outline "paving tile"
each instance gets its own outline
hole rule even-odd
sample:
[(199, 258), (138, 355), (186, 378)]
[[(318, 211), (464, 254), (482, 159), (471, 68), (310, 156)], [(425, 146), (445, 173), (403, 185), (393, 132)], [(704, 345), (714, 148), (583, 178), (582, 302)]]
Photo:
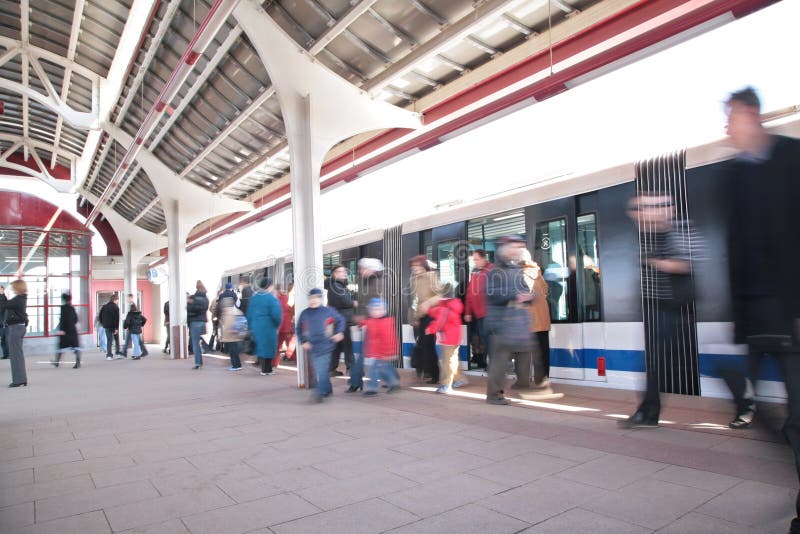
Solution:
[(494, 510), (532, 524), (538, 523), (589, 501), (603, 496), (607, 491), (597, 487), (561, 479), (557, 477), (545, 478), (482, 500), (481, 504)]
[(458, 447), (461, 451), (495, 460), (504, 460), (527, 453), (536, 452), (538, 447), (542, 441), (546, 441), (519, 435), (512, 435), (487, 443), (483, 441), (472, 442)]
[(387, 531), (419, 519), (415, 515), (379, 499), (372, 499), (329, 511), (320, 513), (289, 522), (269, 527), (277, 534), (305, 534), (313, 532), (329, 532), (333, 533), (346, 532), (350, 534), (371, 534)]
[(37, 482), (41, 481), (54, 480), (68, 478), (83, 474), (94, 474), (109, 470), (133, 466), (135, 465), (132, 459), (127, 456), (113, 456), (111, 457), (101, 458), (50, 465), (35, 468), (34, 476)]
[(28, 468), (37, 468), (52, 465), (56, 465), (83, 460), (79, 450), (73, 450), (44, 455), (21, 458), (0, 462), (0, 474)]
[(507, 486), (498, 484), (473, 476), (465, 474), (446, 477), (438, 482), (424, 484), (408, 489), (384, 495), (382, 499), (421, 517), (428, 517), (478, 501), (506, 490)]
[(287, 491), (295, 491), (327, 484), (338, 480), (322, 472), (313, 467), (299, 467), (283, 470), (269, 475), (272, 484)]
[(272, 444), (273, 447), (281, 451), (298, 451), (328, 446), (332, 446), (335, 444), (352, 440), (353, 438), (331, 429), (315, 429), (314, 431), (300, 435), (278, 442)]
[(634, 483), (583, 505), (588, 510), (610, 516), (651, 529), (663, 528), (685, 514), (710, 500), (715, 494), (706, 491), (652, 479), (646, 479)]
[(4, 448), (0, 447), (0, 463), (18, 459), (30, 457), (34, 455), (34, 447), (30, 444), (26, 444), (24, 445), (20, 445), (13, 447)]
[(106, 534), (111, 532), (108, 522), (103, 512), (96, 511), (88, 513), (61, 519), (30, 525), (17, 530), (14, 534)]
[(470, 474), (501, 484), (506, 484), (510, 487), (521, 485), (545, 476), (554, 474), (571, 468), (578, 464), (574, 462), (537, 453), (527, 453), (502, 461), (493, 463), (480, 468), (469, 471)]
[(406, 454), (420, 458), (425, 459), (449, 454), (456, 451), (468, 449), (472, 446), (486, 447), (486, 442), (452, 433), (448, 433), (427, 439), (393, 447), (390, 449)]
[(159, 494), (153, 486), (148, 481), (140, 481), (103, 488), (66, 494), (36, 501), (36, 517), (38, 522), (76, 515), (91, 511), (99, 510), (125, 503), (132, 503), (144, 500), (158, 498)]
[(677, 445), (701, 448), (710, 448), (719, 446), (731, 439), (730, 437), (716, 434), (663, 427), (634, 430), (626, 434), (627, 437), (649, 441), (653, 441)]
[(765, 532), (785, 532), (794, 515), (797, 490), (751, 481), (745, 481), (730, 489), (701, 506), (696, 511), (703, 514), (760, 529)]
[(578, 482), (589, 484), (608, 489), (617, 489), (654, 473), (666, 467), (665, 464), (612, 454), (604, 456), (558, 473), (560, 477)]
[(310, 467), (317, 464), (341, 460), (347, 457), (340, 453), (337, 447), (322, 447), (308, 450), (288, 451), (281, 451), (269, 446), (262, 449), (258, 454), (254, 454), (252, 446), (244, 456), (246, 464), (265, 474), (273, 473), (292, 468)]
[[(764, 531), (751, 528), (747, 526), (734, 523), (695, 512), (690, 512), (668, 526), (658, 531), (661, 534), (707, 534), (711, 533), (718, 534), (754, 534)], [(783, 532), (789, 529), (787, 525)]]
[(375, 472), (376, 470), (387, 471), (389, 467), (395, 466), (409, 462), (419, 461), (417, 458), (394, 451), (386, 449), (378, 449), (362, 451), (361, 454), (350, 457), (322, 463), (314, 464), (315, 468), (333, 477), (340, 479), (344, 479), (361, 477), (366, 473)]
[(368, 471), (360, 477), (355, 479), (341, 480), (327, 484), (310, 486), (296, 493), (319, 508), (325, 510), (336, 508), (409, 488), (417, 487), (417, 483), (394, 474), (378, 471)]
[(116, 531), (139, 527), (214, 509), (232, 505), (233, 501), (217, 488), (189, 491), (179, 494), (104, 509), (105, 513), (112, 528)]
[(120, 444), (114, 435), (104, 435), (99, 437), (59, 442), (42, 443), (34, 445), (34, 449), (35, 455), (39, 455), (52, 454), (62, 452), (112, 446)]
[(456, 451), (443, 456), (397, 464), (389, 467), (389, 471), (420, 483), (436, 481), (491, 464), (493, 460), (462, 452)]
[[(261, 473), (249, 466), (243, 464), (229, 467), (226, 471), (212, 474), (197, 471), (192, 473), (162, 477), (152, 477), (148, 479), (156, 488), (162, 496), (172, 495), (190, 490), (195, 490), (217, 486), (221, 489), (225, 490), (221, 483), (228, 480), (243, 481), (260, 477), (265, 477)], [(274, 493), (259, 495), (253, 498), (265, 497)], [(232, 498), (236, 499), (229, 493)]]
[(742, 479), (701, 470), (677, 466), (670, 466), (665, 469), (658, 471), (652, 475), (652, 478), (664, 481), (696, 488), (712, 492), (716, 494), (720, 493), (734, 486), (742, 481)]
[[(523, 531), (524, 534), (558, 534), (588, 531), (597, 534), (645, 534), (653, 532), (653, 530), (578, 508), (574, 508)], [(713, 531), (707, 531), (703, 534), (707, 534)]]
[(319, 509), (297, 496), (285, 493), (249, 502), (186, 517), (182, 520), (193, 534), (214, 534), (223, 533), (230, 534), (247, 532), (274, 524), (283, 523), (318, 513)]
[(338, 454), (342, 455), (345, 459), (360, 456), (368, 453), (372, 451), (380, 451), (402, 445), (409, 444), (418, 440), (404, 435), (398, 432), (376, 435), (373, 435), (344, 442), (337, 443), (335, 447)]
[(34, 523), (34, 502), (26, 502), (19, 504), (0, 508), (0, 532), (14, 532), (21, 527)]
[(123, 531), (123, 534), (190, 534), (190, 532), (183, 522), (179, 519), (173, 519), (165, 522), (136, 528)]
[(19, 485), (23, 485), (32, 484), (34, 481), (34, 472), (33, 468), (27, 468), (16, 471), (5, 473), (0, 477), (0, 488), (15, 487)]
[(478, 505), (470, 505), (451, 510), (445, 513), (427, 518), (390, 531), (393, 534), (440, 534), (446, 532), (456, 532), (460, 534), (484, 534), (488, 533), (497, 534), (518, 532), (525, 528), (528, 524), (524, 522)]
[(247, 478), (243, 478), (236, 476), (227, 476), (217, 481), (217, 486), (238, 503), (242, 503), (260, 499), (281, 493), (285, 491), (282, 487), (278, 486), (273, 483), (273, 477), (269, 475)]
[(77, 492), (80, 492), (95, 488), (89, 475), (80, 475), (75, 477), (45, 482), (0, 487), (0, 507), (31, 501)]
[(109, 470), (93, 473), (92, 477), (97, 487), (102, 487), (109, 486), (156, 477), (167, 477), (195, 473), (197, 469), (184, 458), (177, 459), (128, 467), (120, 469)]
[(732, 438), (713, 447), (712, 450), (742, 455), (752, 456), (761, 459), (770, 459), (794, 464), (794, 459), (793, 454), (790, 447), (785, 444), (768, 442), (750, 439)]
[(465, 429), (458, 432), (458, 434), (485, 442), (494, 442), (503, 438), (507, 438), (513, 435), (507, 432), (500, 431), (476, 425), (470, 425)]

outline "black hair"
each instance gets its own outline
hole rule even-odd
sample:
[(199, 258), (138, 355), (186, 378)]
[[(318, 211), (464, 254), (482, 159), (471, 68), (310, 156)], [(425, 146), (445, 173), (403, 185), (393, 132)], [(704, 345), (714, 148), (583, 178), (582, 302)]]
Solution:
[(263, 289), (265, 289), (273, 285), (273, 280), (268, 277), (264, 277), (260, 279), (259, 283), (259, 287)]
[(473, 249), (470, 254), (476, 254), (480, 257), (484, 259), (488, 258), (487, 257), (487, 253), (486, 250), (482, 249)]
[(753, 87), (749, 86), (731, 93), (725, 103), (729, 107), (734, 103), (738, 103), (756, 110), (760, 113), (761, 105), (759, 97), (756, 91)]

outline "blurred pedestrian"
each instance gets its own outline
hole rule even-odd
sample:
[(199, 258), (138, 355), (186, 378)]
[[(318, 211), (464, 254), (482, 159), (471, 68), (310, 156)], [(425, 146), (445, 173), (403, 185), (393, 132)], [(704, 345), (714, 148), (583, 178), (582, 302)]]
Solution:
[(219, 310), (218, 314), (220, 322), (219, 327), (220, 329), (219, 336), (224, 349), (229, 355), (231, 363), (230, 371), (239, 371), (242, 369), (240, 357), (241, 347), (241, 343), (248, 331), (248, 323), (241, 310), (236, 307), (235, 293), (233, 297), (223, 295), (219, 303)]
[(80, 344), (78, 334), (78, 317), (74, 307), (71, 304), (71, 295), (65, 292), (61, 297), (60, 319), (57, 328), (59, 339), (59, 344), (53, 363), (54, 367), (58, 367), (62, 356), (65, 351), (72, 350), (75, 355), (75, 363), (73, 368), (80, 368), (81, 364)]
[(436, 349), (436, 339), (434, 334), (426, 333), (432, 320), (428, 315), (429, 309), (438, 303), (443, 292), (443, 288), (436, 273), (432, 268), (426, 256), (420, 255), (411, 258), (409, 262), (411, 271), (411, 295), (413, 299), (411, 308), (412, 324), (415, 328), (416, 342), (412, 356), (412, 366), (416, 368), (418, 378), (429, 377), (429, 384), (439, 384), (439, 370)]
[(8, 387), (27, 386), (27, 378), (23, 347), (23, 340), (28, 323), (28, 316), (26, 311), (27, 301), (27, 285), (23, 280), (19, 279), (12, 282), (10, 286), (14, 296), (6, 302), (5, 313), (6, 332), (9, 351), (12, 380)]
[(343, 332), (346, 327), (345, 319), (334, 309), (323, 305), (322, 300), (322, 289), (314, 288), (309, 291), (308, 298), (308, 307), (302, 311), (298, 319), (296, 330), (306, 356), (310, 358), (316, 379), (316, 388), (312, 396), (312, 402), (321, 402), (332, 393), (329, 369), (330, 355), (334, 345), (344, 338)]
[(379, 298), (373, 298), (367, 306), (368, 317), (362, 321), (364, 336), (364, 351), (365, 365), (369, 381), (364, 396), (372, 396), (377, 395), (379, 379), (383, 381), (388, 388), (387, 393), (392, 393), (399, 388), (399, 379), (395, 370), (394, 363), (398, 357), (397, 351), (398, 347), (396, 331), (396, 323), (393, 317), (388, 316), (385, 302)]
[(278, 333), (278, 338), (277, 349), (279, 354), (284, 346), (284, 360), (294, 360), (295, 356), (296, 340), (294, 330), (294, 307), (290, 303), (289, 291), (291, 290), (291, 285), (288, 291), (283, 291), (276, 285), (277, 297), (281, 305), (282, 311), (282, 318)]
[(164, 325), (166, 332), (166, 339), (164, 348), (162, 352), (165, 354), (170, 354), (170, 338), (171, 334), (170, 329), (170, 322), (169, 301), (166, 301), (163, 307)]
[(246, 315), (249, 327), (252, 334), (255, 346), (254, 352), (261, 363), (261, 376), (275, 375), (272, 364), (277, 354), (277, 333), (282, 320), (282, 311), (280, 303), (273, 293), (274, 287), (272, 279), (264, 277), (259, 280), (259, 289), (252, 297), (247, 307)]
[[(120, 313), (117, 303), (118, 297), (114, 292), (107, 303), (102, 306), (99, 315), (100, 322), (106, 333), (106, 360), (112, 360), (114, 354), (121, 356), (119, 339)], [(115, 346), (115, 353), (112, 354), (112, 346)]]
[(353, 346), (350, 329), (355, 324), (354, 317), (356, 304), (353, 300), (349, 287), (349, 272), (344, 265), (339, 264), (332, 267), (330, 278), (326, 282), (328, 306), (337, 310), (345, 320), (346, 324), (342, 341), (335, 346), (331, 354), (330, 370), (331, 376), (342, 376), (342, 372), (338, 370), (340, 355), (344, 353), (346, 369), (349, 373), (353, 358)]
[(202, 339), (201, 336), (206, 333), (207, 316), (209, 305), (206, 288), (200, 279), (196, 281), (196, 293), (187, 297), (187, 321), (189, 325), (190, 342), (194, 359), (194, 364), (193, 369), (197, 370), (201, 368), (203, 364), (201, 343)]
[(143, 355), (141, 348), (141, 339), (143, 328), (147, 321), (146, 317), (144, 317), (135, 304), (129, 304), (129, 310), (123, 324), (128, 333), (131, 343), (133, 352), (132, 357), (133, 360), (139, 360)]
[[(544, 390), (549, 388), (549, 332), (551, 324), (547, 300), (548, 286), (542, 275), (540, 266), (531, 257), (530, 253), (527, 249), (523, 251), (521, 263), (524, 279), (533, 297), (529, 308), (533, 352), (517, 354), (515, 369), (518, 380), (512, 385), (512, 389), (529, 389), (532, 385), (536, 389)], [(531, 373), (531, 358), (533, 365), (533, 385), (530, 381)]]
[(487, 312), (486, 287), (488, 274), (494, 266), (489, 262), (486, 251), (482, 249), (472, 250), (473, 269), (467, 286), (465, 303), (464, 320), (468, 326), (468, 332), (472, 354), (472, 362), (479, 368), (487, 368), (487, 356), (489, 341), (486, 329), (485, 319)]
[(9, 359), (9, 350), (6, 336), (5, 313), (6, 304), (8, 300), (5, 294), (5, 287), (0, 284), (0, 350), (2, 353), (2, 359)]
[(432, 320), (427, 329), (426, 333), (436, 335), (439, 354), (440, 380), (436, 392), (442, 394), (450, 393), (454, 387), (460, 387), (466, 385), (467, 381), (462, 377), (460, 372), (459, 351), (462, 334), (462, 324), (461, 315), (464, 307), (459, 298), (453, 298), (453, 289), (448, 283), (443, 289), (443, 296), (437, 304), (427, 311)]

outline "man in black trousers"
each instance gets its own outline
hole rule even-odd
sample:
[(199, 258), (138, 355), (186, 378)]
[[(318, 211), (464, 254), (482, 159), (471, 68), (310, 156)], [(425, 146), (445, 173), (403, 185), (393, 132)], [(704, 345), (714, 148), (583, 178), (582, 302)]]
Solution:
[(115, 292), (108, 301), (101, 309), (99, 315), (100, 322), (106, 333), (107, 360), (112, 360), (114, 353), (112, 353), (112, 339), (116, 348), (116, 354), (120, 355), (119, 333), (118, 332), (120, 320), (119, 309), (117, 302), (118, 298)]
[[(736, 343), (747, 343), (749, 351), (747, 376), (730, 372), (726, 378), (736, 401), (737, 415), (730, 425), (733, 429), (750, 426), (756, 411), (753, 386), (761, 357), (768, 353), (780, 361), (787, 393), (788, 416), (782, 430), (793, 450), (798, 471), (800, 476), (800, 344), (797, 337), (800, 324), (800, 278), (797, 271), (800, 259), (800, 228), (796, 218), (800, 202), (800, 141), (786, 137), (768, 134), (761, 125), (760, 100), (752, 87), (731, 94), (726, 103), (728, 118), (727, 131), (731, 144), (739, 153), (727, 166), (727, 187), (730, 211), (728, 230), (729, 265)], [(790, 533), (800, 533), (800, 493), (797, 502), (797, 517), (791, 522)]]

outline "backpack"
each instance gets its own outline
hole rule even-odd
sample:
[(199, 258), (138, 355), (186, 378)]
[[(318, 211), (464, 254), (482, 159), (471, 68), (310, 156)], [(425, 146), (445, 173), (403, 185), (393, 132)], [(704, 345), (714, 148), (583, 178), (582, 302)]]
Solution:
[(237, 315), (232, 325), (229, 327), (231, 331), (235, 336), (243, 338), (246, 334), (248, 330), (248, 323), (246, 317), (243, 315)]

